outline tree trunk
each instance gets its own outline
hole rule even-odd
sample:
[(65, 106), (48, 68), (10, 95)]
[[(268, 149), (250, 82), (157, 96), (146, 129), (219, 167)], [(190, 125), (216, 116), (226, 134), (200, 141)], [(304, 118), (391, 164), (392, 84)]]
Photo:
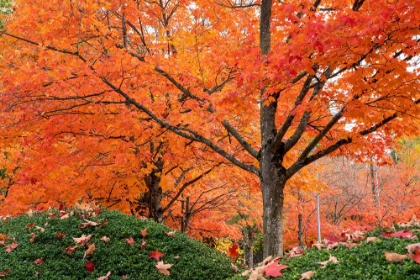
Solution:
[(162, 189), (160, 186), (161, 179), (161, 175), (164, 163), (160, 158), (155, 164), (156, 167), (152, 170), (152, 172), (145, 177), (145, 183), (149, 191), (144, 195), (149, 211), (149, 217), (155, 221), (159, 223), (163, 222), (162, 199), (163, 196)]
[(303, 217), (302, 213), (299, 213), (298, 216), (298, 242), (299, 246), (304, 247), (303, 238), (303, 232), (304, 234), (303, 225)]
[(285, 174), (286, 170), (281, 164), (282, 158), (278, 156), (272, 151), (271, 144), (275, 135), (275, 129), (274, 118), (276, 109), (276, 105), (273, 101), (270, 105), (262, 107), (261, 112), (262, 144), (260, 163), (261, 172), (260, 177), (260, 181), (263, 197), (263, 214), (264, 248), (263, 253), (264, 257), (271, 256), (275, 257), (283, 255), (283, 214), (284, 188), (287, 180)]
[(274, 175), (270, 178), (262, 178), (261, 183), (263, 195), (263, 211), (264, 249), (264, 257), (271, 256), (275, 257), (279, 256), (283, 256), (283, 209), (284, 195), (283, 193), (285, 181), (274, 174), (278, 173), (273, 171)]

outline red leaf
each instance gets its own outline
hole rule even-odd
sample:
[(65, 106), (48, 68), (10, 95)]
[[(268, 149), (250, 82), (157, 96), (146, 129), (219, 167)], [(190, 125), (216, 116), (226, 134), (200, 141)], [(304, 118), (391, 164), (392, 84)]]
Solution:
[(390, 232), (383, 232), (382, 231), (381, 236), (387, 238), (391, 238), (392, 237), (394, 233)]
[(90, 272), (93, 272), (96, 267), (93, 263), (92, 260), (89, 260), (85, 265), (86, 270)]
[(6, 252), (9, 253), (14, 249), (19, 246), (18, 245), (17, 243), (13, 243), (6, 246)]
[(144, 249), (146, 245), (147, 244), (145, 240), (144, 239), (142, 240), (141, 249)]
[(238, 250), (238, 244), (234, 243), (236, 244), (234, 244), (230, 247), (228, 249), (228, 255), (233, 258), (237, 257), (238, 255), (237, 248)]
[(126, 239), (127, 244), (132, 245), (136, 242), (134, 240), (130, 235), (130, 238), (126, 238), (125, 241)]
[(4, 270), (4, 271), (0, 273), (0, 278), (2, 278), (6, 276), (6, 275), (10, 273), (10, 270)]
[(328, 235), (323, 238), (327, 241), (327, 245), (329, 243), (335, 243), (340, 241), (340, 238), (335, 236), (329, 235)]
[(35, 264), (43, 264), (44, 262), (42, 258), (39, 258), (35, 260), (34, 263)]
[(275, 277), (282, 276), (281, 270), (282, 270), (289, 267), (281, 264), (279, 266), (278, 262), (275, 261), (270, 265), (265, 268), (264, 271), (265, 276), (270, 277), (268, 276)]
[(164, 256), (164, 254), (163, 253), (158, 251), (159, 250), (156, 250), (154, 251), (149, 254), (149, 258), (152, 258), (156, 260), (156, 261), (160, 261), (160, 258)]
[(64, 233), (60, 232), (56, 232), (55, 234), (56, 238), (61, 239), (62, 239), (67, 235)]
[(409, 254), (409, 257), (414, 261), (419, 264), (420, 264), (420, 250), (417, 246), (414, 251), (414, 254)]
[(398, 231), (392, 234), (394, 235), (391, 236), (395, 237), (404, 238), (409, 238), (413, 236), (413, 235), (412, 231), (408, 230), (400, 230), (402, 231)]
[(74, 252), (77, 248), (78, 246), (76, 245), (74, 246), (67, 246), (69, 247), (65, 248), (65, 252), (68, 254), (70, 254), (70, 255), (74, 253)]

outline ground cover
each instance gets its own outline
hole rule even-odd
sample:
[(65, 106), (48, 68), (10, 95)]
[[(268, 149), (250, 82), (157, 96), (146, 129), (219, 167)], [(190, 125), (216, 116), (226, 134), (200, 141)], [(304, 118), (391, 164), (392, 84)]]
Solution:
[(12, 218), (2, 218), (0, 222), (0, 278), (11, 279), (98, 279), (102, 280), (123, 279), (226, 279), (235, 274), (230, 267), (230, 260), (222, 254), (180, 233), (172, 231), (165, 226), (149, 221), (122, 214), (116, 211), (86, 210), (79, 210), (62, 211), (54, 210), (35, 214), (31, 213)]

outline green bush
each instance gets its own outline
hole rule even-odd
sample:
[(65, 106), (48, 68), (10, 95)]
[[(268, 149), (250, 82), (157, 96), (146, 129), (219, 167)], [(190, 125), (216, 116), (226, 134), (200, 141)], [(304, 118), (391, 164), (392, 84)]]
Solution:
[[(380, 237), (379, 241), (366, 244), (364, 240), (362, 245), (348, 249), (344, 246), (340, 245), (337, 249), (329, 250), (324, 250), (310, 249), (303, 255), (299, 257), (290, 259), (285, 259), (279, 262), (290, 267), (281, 271), (284, 276), (270, 279), (287, 280), (297, 280), (301, 278), (301, 274), (308, 271), (313, 271), (316, 273), (310, 280), (345, 280), (349, 279), (390, 280), (420, 280), (420, 264), (415, 263), (411, 258), (407, 258), (401, 263), (392, 263), (386, 260), (384, 255), (384, 251), (402, 254), (407, 254), (406, 245), (420, 242), (416, 239), (385, 238), (381, 236), (381, 228), (367, 234), (370, 236)], [(339, 262), (338, 264), (328, 263), (324, 269), (320, 268), (319, 262), (329, 260), (330, 254), (337, 258)], [(244, 280), (248, 278), (236, 275), (228, 279), (233, 280)], [(418, 234), (418, 231), (412, 231)]]
[[(31, 217), (25, 215), (4, 221), (0, 221), (0, 233), (9, 237), (5, 242), (4, 248), (0, 246), (0, 274), (6, 270), (11, 270), (4, 279), (96, 279), (107, 274), (111, 270), (110, 279), (120, 279), (127, 274), (127, 279), (227, 279), (233, 275), (229, 258), (180, 233), (176, 233), (176, 237), (170, 237), (165, 234), (171, 230), (164, 226), (150, 221), (144, 221), (113, 211), (105, 211), (89, 219), (96, 222), (108, 221), (103, 227), (93, 226), (81, 229), (78, 225), (84, 220), (77, 215), (62, 220), (58, 218), (48, 218), (45, 212)], [(92, 234), (89, 244), (94, 243), (96, 247), (94, 253), (83, 258), (86, 247), (79, 246), (72, 255), (65, 253), (65, 248), (76, 245), (73, 237), (79, 238), (83, 234)], [(169, 270), (171, 275), (167, 276), (160, 273), (155, 266), (157, 261), (149, 257), (150, 252), (158, 250), (164, 254), (161, 260), (166, 264), (174, 264)], [(148, 227), (145, 249), (141, 249), (142, 238), (140, 230)], [(86, 271), (85, 264), (90, 260), (97, 266), (93, 272)], [(7, 254), (6, 249), (13, 241), (19, 246)], [(136, 243), (131, 246), (124, 240), (132, 236)], [(67, 235), (61, 240), (56, 237), (56, 232), (61, 232)], [(30, 233), (36, 233), (35, 243), (30, 243)], [(33, 264), (37, 258), (43, 258), (44, 264)], [(110, 242), (106, 243), (99, 239), (104, 236), (110, 237)], [(43, 232), (31, 224), (45, 228)]]

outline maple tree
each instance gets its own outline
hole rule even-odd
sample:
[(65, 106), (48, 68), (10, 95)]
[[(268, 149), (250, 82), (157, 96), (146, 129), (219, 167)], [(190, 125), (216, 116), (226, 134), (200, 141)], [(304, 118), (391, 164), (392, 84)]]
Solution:
[(212, 1), (98, 1), (67, 2), (15, 1), (15, 12), (2, 32), (2, 111), (13, 114), (16, 126), (33, 115), (43, 119), (54, 119), (56, 124), (43, 128), (40, 135), (49, 135), (47, 129), (76, 125), (93, 110), (112, 113), (116, 108), (125, 112), (114, 117), (121, 124), (129, 118), (146, 119), (173, 133), (169, 143), (174, 144), (182, 138), (215, 153), (214, 158), (234, 165), (255, 175), (260, 181), (263, 198), (264, 255), (283, 255), (283, 208), (286, 183), (301, 169), (326, 155), (339, 153), (364, 159), (383, 152), (382, 148), (396, 136), (415, 133), (417, 129), (411, 118), (417, 115), (418, 93), (417, 69), (412, 65), (418, 50), (419, 1), (377, 1), (372, 3), (361, 0), (347, 1), (292, 1), (277, 3), (267, 0), (244, 3)]

